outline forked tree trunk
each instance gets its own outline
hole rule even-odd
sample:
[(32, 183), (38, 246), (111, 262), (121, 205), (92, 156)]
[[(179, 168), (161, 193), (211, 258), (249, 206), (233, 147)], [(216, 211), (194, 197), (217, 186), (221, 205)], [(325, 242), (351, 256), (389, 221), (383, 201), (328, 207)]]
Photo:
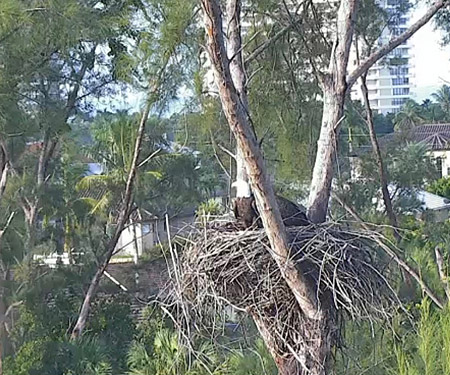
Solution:
[[(296, 268), (290, 257), (289, 247), (284, 226), (272, 187), (269, 181), (261, 152), (252, 125), (248, 110), (244, 105), (233, 82), (229, 62), (225, 50), (222, 28), (222, 15), (219, 0), (202, 0), (202, 5), (207, 38), (207, 48), (214, 72), (215, 79), (223, 109), (229, 125), (236, 139), (238, 147), (242, 152), (246, 169), (257, 204), (262, 221), (271, 246), (271, 254), (278, 266), (283, 277), (296, 299), (301, 310), (306, 318), (312, 322), (317, 329), (309, 332), (311, 340), (318, 343), (317, 350), (314, 354), (314, 362), (305, 356), (303, 366), (312, 374), (323, 374), (330, 352), (329, 339), (322, 340), (323, 323), (327, 319), (326, 315), (319, 305), (315, 293), (315, 289), (307, 280), (304, 274)], [(285, 374), (293, 374), (293, 362), (292, 358), (288, 361), (283, 361), (272, 352), (281, 372)], [(259, 323), (259, 328), (268, 347), (271, 347), (270, 328)], [(294, 373), (301, 374), (299, 370)], [(320, 356), (321, 360), (317, 361)]]
[(254, 193), (263, 224), (272, 248), (272, 254), (306, 316), (312, 319), (316, 319), (319, 311), (314, 293), (308, 286), (304, 276), (296, 270), (295, 266), (289, 259), (289, 247), (284, 226), (271, 184), (269, 182), (261, 152), (251, 125), (248, 113), (244, 110), (231, 78), (228, 61), (225, 50), (222, 32), (222, 15), (219, 0), (202, 0), (202, 5), (205, 15), (204, 19), (208, 40), (208, 50), (214, 71), (215, 79), (224, 112), (230, 127), (237, 140), (238, 147), (243, 151), (246, 168)]
[(337, 148), (337, 137), (339, 130), (339, 125), (342, 120), (343, 108), (346, 94), (355, 82), (374, 64), (408, 39), (424, 25), (441, 9), (449, 5), (449, 0), (437, 0), (429, 8), (426, 13), (403, 33), (375, 51), (359, 64), (353, 72), (347, 75), (348, 60), (351, 42), (353, 37), (354, 19), (358, 0), (341, 0), (337, 18), (336, 41), (331, 52), (329, 70), (324, 74), (318, 76), (322, 83), (324, 106), (322, 123), (310, 190), (308, 215), (311, 221), (318, 223), (325, 221), (329, 202), (333, 177), (333, 169)]
[(127, 221), (128, 221), (131, 209), (133, 188), (138, 166), (138, 161), (144, 136), (146, 123), (148, 118), (151, 106), (150, 101), (146, 106), (141, 118), (136, 139), (134, 153), (126, 185), (125, 192), (115, 230), (114, 234), (108, 243), (104, 259), (98, 268), (90, 284), (81, 308), (78, 319), (73, 329), (71, 338), (74, 339), (81, 336), (86, 325), (90, 309), (91, 303), (94, 298), (101, 279), (106, 269), (113, 254), (118, 241)]
[(310, 189), (308, 216), (311, 221), (318, 223), (325, 221), (330, 197), (334, 163), (337, 151), (337, 137), (340, 125), (343, 119), (343, 110), (347, 88), (346, 77), (357, 7), (359, 0), (341, 0), (338, 11), (336, 37), (327, 73), (320, 79), (323, 92), (323, 114), (320, 134), (318, 142), (317, 152)]

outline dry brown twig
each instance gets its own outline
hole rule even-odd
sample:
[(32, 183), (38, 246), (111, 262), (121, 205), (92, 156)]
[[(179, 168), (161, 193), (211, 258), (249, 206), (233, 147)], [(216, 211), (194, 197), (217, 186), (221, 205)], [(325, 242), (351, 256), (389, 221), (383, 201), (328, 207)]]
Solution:
[[(308, 337), (313, 321), (305, 318), (296, 301), (295, 297), (283, 278), (269, 251), (270, 247), (264, 230), (239, 230), (232, 222), (224, 223), (211, 223), (208, 227), (193, 230), (189, 238), (183, 242), (176, 268), (177, 272), (173, 297), (180, 308), (181, 316), (186, 326), (200, 330), (217, 330), (218, 317), (225, 308), (230, 306), (239, 311), (246, 311), (257, 321), (263, 322), (265, 327), (269, 327), (274, 341), (274, 348), (280, 355), (306, 353), (314, 359), (314, 345)], [(344, 316), (351, 318), (388, 321), (401, 304), (386, 278), (378, 269), (385, 269), (377, 255), (376, 244), (369, 232), (352, 231), (333, 224), (288, 228), (288, 234), (291, 251), (291, 260), (307, 275), (309, 282), (316, 286), (318, 302), (332, 315), (327, 331), (335, 345), (340, 343), (339, 325)]]

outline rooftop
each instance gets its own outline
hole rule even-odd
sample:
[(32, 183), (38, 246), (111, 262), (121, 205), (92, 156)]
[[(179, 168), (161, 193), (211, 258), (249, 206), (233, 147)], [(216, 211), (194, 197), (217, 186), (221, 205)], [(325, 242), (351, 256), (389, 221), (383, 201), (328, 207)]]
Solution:
[[(446, 150), (450, 150), (450, 123), (445, 124), (425, 124), (416, 126), (408, 131), (396, 132), (384, 135), (379, 138), (379, 143), (382, 148), (394, 141), (403, 139), (410, 142), (423, 144), (428, 146), (429, 149), (435, 151)], [(367, 152), (371, 149), (370, 145), (364, 145), (356, 152), (358, 154)]]

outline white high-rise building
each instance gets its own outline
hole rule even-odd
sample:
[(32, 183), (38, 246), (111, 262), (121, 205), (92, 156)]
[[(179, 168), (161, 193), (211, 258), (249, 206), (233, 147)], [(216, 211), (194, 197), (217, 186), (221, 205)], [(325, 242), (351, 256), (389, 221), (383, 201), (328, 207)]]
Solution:
[[(413, 86), (413, 78), (414, 78), (412, 61), (413, 57), (412, 50), (413, 46), (411, 42), (407, 41), (395, 49), (387, 56), (369, 69), (367, 77), (367, 83), (370, 103), (373, 111), (381, 114), (394, 113), (398, 112), (403, 104), (409, 99), (414, 97)], [(384, 45), (391, 39), (407, 30), (410, 20), (410, 14), (404, 14), (400, 16), (393, 16), (388, 27), (386, 27), (379, 39), (379, 45)], [(389, 12), (393, 13), (398, 3), (398, 0), (380, 0), (380, 5)], [(351, 91), (352, 99), (361, 101), (362, 97), (359, 80), (354, 86)], [(350, 62), (350, 66), (357, 62), (354, 60)]]

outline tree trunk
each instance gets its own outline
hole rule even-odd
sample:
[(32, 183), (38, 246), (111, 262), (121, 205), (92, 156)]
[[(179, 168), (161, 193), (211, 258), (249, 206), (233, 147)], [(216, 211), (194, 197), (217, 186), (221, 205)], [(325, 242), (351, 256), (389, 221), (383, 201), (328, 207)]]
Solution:
[(353, 35), (354, 21), (358, 0), (341, 0), (337, 17), (336, 41), (331, 52), (329, 69), (326, 74), (318, 74), (318, 78), (322, 83), (324, 106), (323, 117), (310, 190), (308, 215), (311, 221), (318, 223), (325, 221), (330, 197), (333, 174), (333, 167), (337, 149), (337, 138), (340, 122), (342, 118), (345, 95), (360, 76), (379, 60), (408, 39), (432, 18), (440, 9), (449, 5), (448, 0), (436, 0), (422, 17), (402, 34), (394, 38), (390, 42), (376, 50), (363, 61), (352, 73), (347, 76), (348, 60)]
[(121, 206), (116, 228), (112, 238), (108, 243), (105, 256), (103, 261), (97, 270), (90, 284), (81, 308), (78, 319), (73, 329), (71, 337), (73, 340), (81, 336), (86, 325), (90, 309), (91, 302), (94, 298), (102, 276), (108, 265), (121, 234), (127, 221), (128, 221), (131, 209), (133, 188), (138, 166), (138, 161), (141, 150), (142, 141), (144, 137), (146, 124), (149, 114), (152, 102), (148, 102), (142, 115), (136, 139), (134, 153), (128, 177), (124, 197)]
[[(133, 233), (133, 241), (134, 251), (135, 253), (133, 257), (134, 259), (134, 263), (137, 265), (139, 262), (139, 246), (138, 241), (136, 228), (136, 224), (133, 224), (130, 219), (130, 223), (132, 227)], [(141, 231), (142, 229), (142, 224), (141, 226)], [(142, 232), (141, 235), (142, 237)]]
[(387, 215), (390, 223), (393, 228), (396, 240), (399, 241), (400, 237), (396, 229), (397, 227), (397, 219), (393, 209), (388, 187), (388, 182), (383, 161), (374, 127), (372, 110), (370, 106), (367, 84), (366, 85), (367, 72), (361, 76), (361, 87), (365, 109), (366, 111), (367, 123), (373, 151), (378, 170), (378, 172), (383, 199)]
[(334, 171), (334, 163), (337, 151), (337, 141), (338, 129), (343, 117), (345, 96), (345, 91), (335, 92), (333, 82), (326, 82), (324, 85), (324, 98), (322, 124), (318, 143), (316, 160), (313, 171), (313, 175), (310, 187), (308, 217), (313, 223), (320, 223), (325, 221), (327, 213)]
[(73, 224), (71, 218), (69, 214), (66, 214), (66, 216), (64, 222), (64, 251), (68, 256), (69, 264), (74, 264), (74, 260), (72, 250), (73, 252), (73, 239)]
[(346, 78), (348, 61), (352, 39), (358, 0), (341, 0), (337, 17), (337, 27), (336, 38), (333, 48), (327, 73), (320, 79), (323, 92), (323, 114), (315, 164), (310, 188), (308, 216), (310, 220), (316, 223), (324, 222), (326, 218), (333, 177), (333, 168), (337, 150), (337, 137), (340, 125), (343, 119), (343, 111), (347, 87)]
[(1, 266), (1, 276), (0, 299), (0, 375), (4, 374), (3, 373), (3, 361), (5, 357), (13, 353), (13, 349), (11, 339), (7, 329), (6, 328), (6, 322), (10, 314), (12, 314), (14, 306), (20, 304), (18, 303), (14, 304), (8, 308), (6, 301), (6, 289), (4, 285), (11, 281), (11, 273), (6, 268), (2, 261)]
[(280, 375), (326, 375), (330, 365), (331, 338), (326, 318), (319, 322), (305, 322), (303, 329), (303, 337), (311, 339), (308, 341), (309, 348), (303, 347), (297, 353), (293, 353), (292, 348), (287, 351), (277, 345), (280, 341), (275, 338), (270, 327), (261, 319), (258, 313), (250, 311), (252, 317), (258, 330), (277, 366)]
[[(241, 0), (227, 0), (226, 10), (227, 16), (227, 25), (226, 29), (228, 33), (227, 38), (227, 53), (229, 62), (231, 78), (238, 94), (243, 108), (249, 114), (247, 89), (246, 85), (247, 81), (244, 67), (241, 32)], [(242, 180), (248, 182), (248, 177), (245, 165), (244, 155), (241, 149), (236, 145), (236, 180)]]
[[(315, 289), (307, 280), (303, 272), (297, 269), (290, 259), (289, 247), (284, 226), (271, 184), (268, 179), (262, 155), (254, 133), (249, 114), (243, 104), (233, 83), (229, 67), (229, 62), (226, 56), (222, 32), (222, 18), (220, 6), (218, 0), (202, 0), (202, 4), (208, 41), (208, 50), (214, 71), (215, 79), (224, 112), (230, 127), (236, 139), (238, 147), (242, 152), (246, 169), (258, 207), (263, 224), (271, 246), (271, 254), (278, 266), (283, 277), (286, 281), (296, 299), (303, 314), (317, 329), (313, 332), (308, 332), (312, 341), (322, 343), (321, 337), (322, 327), (320, 323), (327, 318), (326, 314), (319, 306), (315, 293)], [(266, 327), (258, 320), (258, 316), (253, 317), (282, 374), (298, 373), (298, 358), (294, 354), (285, 358), (273, 348), (275, 342), (270, 333), (270, 327)], [(305, 360), (303, 364), (311, 374), (323, 374), (327, 360), (322, 361), (320, 372), (309, 360)], [(319, 345), (324, 349), (312, 354), (313, 359), (322, 356), (328, 359), (330, 354), (329, 347)]]
[(309, 286), (303, 273), (297, 271), (296, 267), (290, 259), (290, 253), (284, 226), (271, 184), (268, 179), (263, 159), (248, 114), (243, 107), (232, 81), (229, 66), (229, 62), (226, 56), (222, 31), (222, 15), (218, 0), (202, 0), (202, 5), (207, 36), (207, 46), (213, 69), (216, 83), (224, 112), (230, 127), (244, 156), (245, 164), (261, 217), (265, 229), (272, 249), (272, 255), (280, 269), (283, 276), (296, 298), (300, 307), (306, 316), (311, 319), (319, 319), (321, 315), (313, 289)]

